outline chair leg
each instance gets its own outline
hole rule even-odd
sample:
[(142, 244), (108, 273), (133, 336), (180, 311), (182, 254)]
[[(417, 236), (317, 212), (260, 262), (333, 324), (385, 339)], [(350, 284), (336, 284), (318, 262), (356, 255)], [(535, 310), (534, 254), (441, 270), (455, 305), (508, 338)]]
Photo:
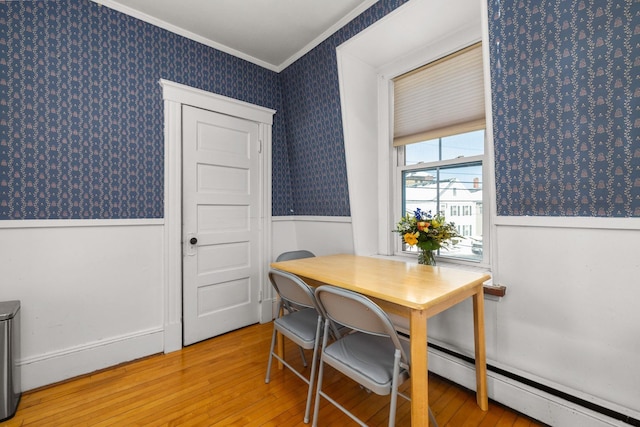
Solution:
[(397, 402), (398, 388), (399, 365), (400, 363), (400, 351), (396, 348), (394, 355), (394, 361), (392, 381), (391, 390), (390, 403), (389, 418), (388, 423), (389, 427), (394, 427), (395, 423)]
[(319, 315), (317, 322), (316, 333), (316, 337), (314, 345), (314, 349), (312, 355), (312, 366), (310, 374), (308, 392), (304, 418), (303, 420), (305, 424), (309, 424), (309, 418), (310, 414), (311, 404), (313, 393), (313, 388), (316, 375), (319, 343), (319, 339), (322, 327), (322, 320)]
[(272, 338), (269, 355), (267, 373), (266, 372), (265, 383), (269, 384), (270, 380), (270, 374), (272, 365), (274, 349), (275, 349), (276, 340), (276, 336), (277, 330), (276, 332), (275, 326), (273, 330)]
[(433, 414), (432, 410), (429, 408), (428, 407), (428, 412), (430, 420), (430, 424), (435, 427), (438, 427), (438, 425), (434, 415)]
[[(320, 403), (322, 383), (323, 377), (324, 364), (322, 360), (322, 351), (320, 351), (319, 360), (319, 365), (317, 377), (316, 397), (315, 397), (313, 418), (312, 427), (317, 427), (318, 421), (318, 416)], [(329, 322), (325, 322), (322, 346), (322, 350), (326, 347), (328, 339), (329, 327)]]
[(304, 352), (303, 348), (301, 347), (299, 347), (299, 349), (303, 365), (306, 368), (308, 366)]

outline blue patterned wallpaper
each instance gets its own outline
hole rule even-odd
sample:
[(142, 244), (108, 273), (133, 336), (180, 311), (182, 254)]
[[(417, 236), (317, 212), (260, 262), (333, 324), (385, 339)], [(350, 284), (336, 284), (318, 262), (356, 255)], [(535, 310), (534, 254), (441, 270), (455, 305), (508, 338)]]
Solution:
[(280, 76), (276, 73), (86, 0), (0, 2), (0, 219), (129, 218), (163, 218), (163, 113), (162, 90), (157, 81), (162, 78), (274, 109), (273, 154), (275, 161), (273, 176), (274, 191), (278, 201), (273, 214), (284, 214), (293, 206), (284, 125)]
[[(405, 2), (401, 0), (380, 1), (279, 74), (85, 0), (61, 1), (0, 2), (0, 219), (117, 218), (158, 218), (163, 216), (163, 121), (161, 89), (156, 81), (163, 78), (278, 110), (273, 133), (273, 215), (350, 215), (335, 48)], [(640, 2), (634, 0), (591, 2), (552, 1), (529, 7), (529, 3), (489, 0), (489, 17), (498, 211), (500, 215), (640, 216), (640, 183), (639, 98)]]
[(402, 4), (407, 1), (387, 1), (381, 0), (364, 12), (311, 51), (281, 72), (284, 97), (286, 127), (291, 169), (291, 178), (293, 193), (295, 215), (350, 216), (350, 209), (340, 99), (336, 52), (337, 47)]
[(489, 19), (498, 215), (640, 217), (640, 2), (636, 0), (569, 1), (555, 0), (536, 2), (489, 0)]
[[(638, 117), (640, 94), (640, 2), (636, 0), (595, 2), (556, 0), (537, 3), (518, 1), (488, 0), (493, 102), (497, 202), (499, 215), (580, 216), (625, 217), (640, 216), (640, 121)], [(284, 71), (282, 75), (295, 214), (349, 216), (349, 206), (335, 49), (339, 45), (403, 3), (380, 1)]]

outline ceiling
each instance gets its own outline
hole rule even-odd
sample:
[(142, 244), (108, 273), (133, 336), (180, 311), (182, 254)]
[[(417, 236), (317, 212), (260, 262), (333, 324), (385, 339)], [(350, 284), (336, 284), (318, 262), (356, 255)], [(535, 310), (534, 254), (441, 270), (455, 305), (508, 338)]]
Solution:
[(173, 0), (91, 0), (173, 32), (275, 71), (280, 71), (285, 68), (376, 2), (375, 0)]

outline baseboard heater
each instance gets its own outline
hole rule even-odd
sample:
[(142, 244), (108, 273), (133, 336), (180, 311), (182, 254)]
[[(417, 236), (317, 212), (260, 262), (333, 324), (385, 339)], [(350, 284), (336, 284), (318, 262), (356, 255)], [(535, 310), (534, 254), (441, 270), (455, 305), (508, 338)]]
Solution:
[[(640, 420), (575, 396), (513, 373), (503, 369), (487, 364), (487, 370), (491, 371), (508, 378), (562, 399), (572, 403), (583, 407), (611, 418), (628, 424), (632, 426), (640, 427)], [(475, 359), (457, 352), (433, 343), (428, 343), (428, 346), (438, 351), (460, 359), (472, 365), (475, 365)]]

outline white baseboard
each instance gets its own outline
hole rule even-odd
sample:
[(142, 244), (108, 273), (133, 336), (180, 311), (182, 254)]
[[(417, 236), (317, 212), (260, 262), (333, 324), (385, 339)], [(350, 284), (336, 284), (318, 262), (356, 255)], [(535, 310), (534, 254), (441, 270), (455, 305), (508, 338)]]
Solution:
[(176, 322), (165, 325), (164, 333), (164, 353), (168, 353), (180, 350), (183, 348), (182, 331), (182, 322)]
[(48, 385), (81, 375), (154, 354), (161, 353), (163, 349), (163, 331), (159, 329), (143, 331), (137, 333), (63, 350), (58, 352), (46, 354), (17, 361), (21, 372), (21, 390), (25, 391)]
[[(488, 391), (489, 398), (506, 406), (546, 424), (555, 427), (571, 427), (575, 426), (590, 427), (629, 426), (625, 423), (609, 417), (524, 384), (494, 372), (489, 371), (487, 375)], [(476, 389), (475, 369), (473, 365), (438, 350), (429, 348), (429, 371), (439, 375), (472, 390)]]
[(275, 319), (276, 315), (277, 317), (278, 302), (277, 298), (270, 298), (264, 299), (261, 303), (261, 316), (260, 323), (267, 323)]

